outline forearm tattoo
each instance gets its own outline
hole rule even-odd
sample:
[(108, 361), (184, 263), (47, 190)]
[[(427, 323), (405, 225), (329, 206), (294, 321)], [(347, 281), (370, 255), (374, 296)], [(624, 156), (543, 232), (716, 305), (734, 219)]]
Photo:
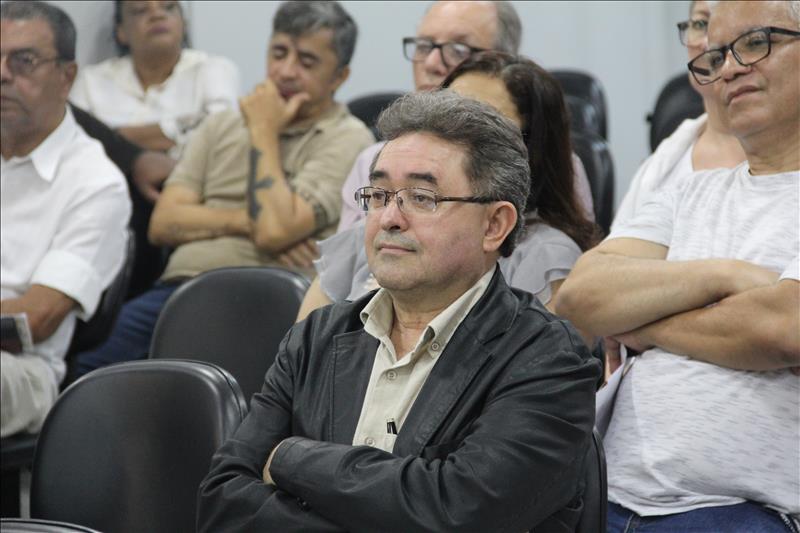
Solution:
[(247, 194), (248, 213), (252, 221), (257, 220), (262, 208), (261, 204), (257, 198), (256, 192), (261, 189), (269, 189), (274, 185), (275, 179), (269, 176), (261, 178), (257, 178), (258, 164), (262, 153), (257, 148), (251, 148), (250, 157), (250, 172), (248, 177)]

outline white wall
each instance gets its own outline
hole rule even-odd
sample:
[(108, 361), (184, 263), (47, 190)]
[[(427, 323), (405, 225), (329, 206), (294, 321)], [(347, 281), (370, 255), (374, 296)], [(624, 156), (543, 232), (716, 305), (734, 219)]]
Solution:
[[(637, 166), (649, 153), (648, 140), (649, 128), (644, 118), (653, 107), (658, 93), (669, 78), (685, 70), (686, 54), (677, 39), (676, 22), (687, 18), (689, 2), (653, 1), (532, 2), (514, 1), (523, 23), (523, 40), (521, 52), (548, 68), (571, 68), (589, 71), (605, 86), (609, 113), (609, 140), (615, 161), (618, 204)], [(389, 1), (342, 1), (358, 24), (360, 32), (350, 79), (340, 88), (339, 99), (344, 101), (369, 92), (412, 89), (411, 65), (402, 57), (401, 37), (412, 35), (429, 2)], [(244, 92), (264, 77), (266, 44), (270, 34), (272, 17), (279, 2), (227, 1), (195, 1), (184, 2), (190, 25), (191, 42), (194, 47), (231, 57), (241, 68)], [(54, 1), (69, 12), (79, 29), (78, 58), (80, 62), (93, 62), (115, 53), (111, 36), (112, 2)]]

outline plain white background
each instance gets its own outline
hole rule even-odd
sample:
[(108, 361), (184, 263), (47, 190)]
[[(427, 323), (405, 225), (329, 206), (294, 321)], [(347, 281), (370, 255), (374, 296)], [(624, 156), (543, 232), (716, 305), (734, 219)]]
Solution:
[[(686, 51), (679, 43), (675, 23), (688, 18), (689, 1), (545, 1), (539, 2), (513, 1), (524, 26), (521, 53), (530, 57), (546, 68), (563, 68), (585, 70), (599, 79), (606, 92), (608, 111), (609, 141), (615, 165), (616, 201), (618, 205), (636, 169), (649, 152), (648, 140), (649, 128), (645, 118), (654, 106), (658, 93), (670, 78), (685, 71)], [(398, 1), (342, 1), (343, 5), (359, 25), (359, 39), (351, 66), (351, 78), (339, 89), (338, 100), (345, 102), (357, 96), (378, 91), (410, 91), (413, 87), (410, 63), (402, 56), (401, 39), (412, 34), (430, 2)], [(236, 1), (190, 0), (183, 3), (188, 22), (192, 47), (229, 57), (239, 65), (243, 81), (242, 92), (248, 91), (265, 76), (265, 50), (271, 31), (271, 21), (279, 3), (268, 1)], [(71, 15), (78, 29), (78, 60), (80, 64), (90, 64), (116, 54), (112, 38), (112, 1), (53, 1)]]

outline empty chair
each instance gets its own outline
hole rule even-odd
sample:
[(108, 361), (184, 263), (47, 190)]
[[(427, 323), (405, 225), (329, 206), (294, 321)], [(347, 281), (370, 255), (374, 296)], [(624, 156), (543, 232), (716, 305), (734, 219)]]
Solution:
[(575, 533), (593, 533), (605, 531), (607, 522), (607, 479), (605, 455), (601, 437), (598, 432), (594, 430), (591, 444), (586, 456), (585, 473), (585, 488), (583, 500), (583, 512)]
[(660, 92), (654, 110), (647, 118), (650, 123), (650, 144), (651, 152), (655, 150), (662, 140), (672, 134), (685, 119), (695, 118), (704, 113), (704, 107), (702, 97), (692, 88), (686, 72), (674, 76)]
[(565, 95), (581, 98), (593, 105), (597, 112), (597, 118), (599, 126), (599, 134), (603, 139), (607, 139), (607, 109), (606, 100), (603, 88), (599, 81), (590, 74), (584, 72), (572, 70), (551, 70), (550, 72), (560, 83)]
[(150, 358), (187, 358), (212, 362), (228, 370), (237, 380), (248, 401), (253, 394), (261, 390), (265, 373), (274, 360), (280, 341), (293, 324), (309, 282), (301, 274), (275, 267), (235, 267), (208, 271), (186, 282), (174, 292), (165, 305), (156, 324), (150, 350)]
[(608, 145), (604, 139), (590, 133), (573, 133), (571, 137), (574, 152), (578, 155), (585, 168), (592, 192), (596, 221), (607, 234), (614, 216), (614, 191), (615, 185), (614, 180), (613, 163)]
[(373, 134), (377, 139), (379, 135), (375, 126), (379, 114), (396, 99), (405, 93), (400, 92), (387, 92), (370, 94), (355, 98), (347, 104), (351, 113), (362, 121), (372, 130)]
[(62, 394), (49, 414), (41, 431), (33, 464), (31, 494), (31, 517), (68, 522), (108, 532), (182, 532), (195, 531), (196, 494), (200, 482), (208, 471), (213, 453), (238, 426), (245, 415), (246, 405), (240, 389), (230, 374), (211, 363), (177, 360), (148, 360), (122, 363), (99, 369), (79, 379)]
[(577, 133), (590, 133), (602, 137), (602, 131), (596, 107), (583, 98), (569, 95), (565, 95), (565, 103), (569, 114), (570, 122), (570, 131)]

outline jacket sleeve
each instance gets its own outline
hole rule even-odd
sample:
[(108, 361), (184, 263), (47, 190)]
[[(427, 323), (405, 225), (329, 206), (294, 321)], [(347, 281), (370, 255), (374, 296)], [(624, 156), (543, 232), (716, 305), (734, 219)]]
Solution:
[(237, 430), (214, 455), (209, 473), (200, 485), (198, 508), (197, 531), (204, 532), (278, 531), (282, 532), (342, 532), (341, 528), (315, 512), (296, 496), (264, 483), (261, 475), (268, 455), (276, 445), (291, 434), (293, 375), (289, 356), (292, 335), (300, 335), (296, 328), (289, 332), (280, 345), (276, 361), (267, 373), (261, 394), (255, 395), (248, 415)]
[(378, 449), (316, 441), (299, 437), (288, 439), (275, 454), (269, 471), (279, 487), (303, 499), (316, 511), (351, 531), (521, 531), (530, 529), (567, 505), (580, 491), (585, 453), (590, 442), (594, 416), (594, 394), (599, 365), (561, 322), (551, 322), (544, 333), (523, 343), (513, 360), (497, 378), (480, 412), (464, 438), (423, 449), (420, 456), (399, 457)]

